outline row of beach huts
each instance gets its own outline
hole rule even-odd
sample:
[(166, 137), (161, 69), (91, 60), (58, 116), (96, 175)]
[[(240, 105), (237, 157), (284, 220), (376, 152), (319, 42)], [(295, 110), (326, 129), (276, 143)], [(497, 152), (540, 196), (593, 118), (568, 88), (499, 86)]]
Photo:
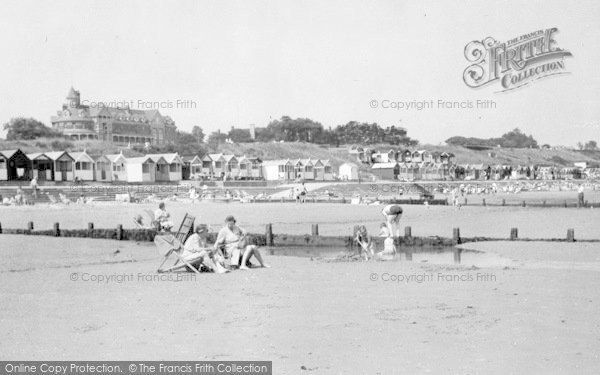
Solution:
[(40, 181), (86, 181), (109, 182), (119, 181), (137, 183), (170, 182), (193, 179), (226, 180), (265, 180), (286, 181), (299, 179), (313, 181), (335, 180), (335, 175), (329, 160), (309, 159), (287, 159), (263, 161), (259, 158), (224, 154), (208, 154), (203, 157), (194, 156), (181, 156), (177, 153), (150, 154), (134, 157), (126, 157), (123, 153), (92, 156), (85, 151), (78, 152), (58, 151), (31, 153), (26, 153), (19, 149), (14, 150), (0, 151), (0, 181), (29, 180), (35, 178)]

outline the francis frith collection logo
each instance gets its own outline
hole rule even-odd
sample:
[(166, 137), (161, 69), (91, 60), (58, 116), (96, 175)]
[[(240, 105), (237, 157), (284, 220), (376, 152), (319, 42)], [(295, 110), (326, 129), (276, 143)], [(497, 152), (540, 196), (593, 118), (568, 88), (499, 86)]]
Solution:
[(502, 43), (491, 37), (486, 38), (480, 41), (473, 41), (467, 44), (464, 51), (465, 58), (472, 64), (466, 68), (463, 74), (463, 79), (466, 85), (472, 88), (478, 88), (498, 81), (501, 87), (500, 91), (506, 91), (522, 87), (542, 78), (559, 75), (567, 73), (564, 58), (572, 55), (569, 51), (559, 48), (554, 36), (558, 31), (557, 27), (544, 30), (539, 30), (523, 35)]

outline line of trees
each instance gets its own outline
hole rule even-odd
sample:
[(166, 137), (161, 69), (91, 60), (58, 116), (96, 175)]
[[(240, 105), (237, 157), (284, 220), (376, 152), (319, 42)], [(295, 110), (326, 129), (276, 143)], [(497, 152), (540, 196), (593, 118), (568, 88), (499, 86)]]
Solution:
[(499, 138), (492, 138), (486, 139), (471, 137), (456, 136), (449, 138), (445, 141), (448, 145), (462, 146), (463, 147), (476, 145), (479, 146), (485, 146), (494, 147), (498, 146), (506, 148), (538, 148), (538, 142), (534, 139), (532, 135), (525, 135), (520, 129), (517, 128), (504, 134)]
[(415, 146), (419, 142), (407, 136), (406, 130), (400, 127), (391, 126), (384, 128), (376, 123), (364, 123), (353, 121), (327, 129), (320, 123), (307, 118), (299, 118), (293, 119), (288, 116), (284, 116), (280, 119), (271, 121), (266, 127), (255, 129), (255, 136), (253, 140), (249, 129), (240, 129), (232, 128), (227, 134), (217, 131), (210, 134), (207, 141), (210, 146), (224, 142), (243, 143), (256, 141), (261, 142), (305, 142), (321, 144), (371, 144), (386, 143), (397, 145)]
[(31, 140), (39, 138), (60, 138), (64, 137), (61, 133), (45, 125), (41, 122), (32, 118), (16, 117), (18, 118), (13, 118), (8, 122), (3, 125), (3, 129), (7, 131), (6, 138), (8, 140)]

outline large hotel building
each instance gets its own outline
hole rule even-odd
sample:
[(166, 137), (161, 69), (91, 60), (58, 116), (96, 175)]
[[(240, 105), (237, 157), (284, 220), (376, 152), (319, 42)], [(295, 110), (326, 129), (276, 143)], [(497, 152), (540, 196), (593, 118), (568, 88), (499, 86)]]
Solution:
[(85, 140), (92, 139), (124, 144), (143, 144), (148, 143), (156, 145), (162, 145), (176, 141), (176, 125), (170, 117), (161, 115), (158, 110), (136, 110), (127, 108), (81, 105), (80, 92), (71, 88), (66, 99), (67, 103), (63, 104), (62, 110), (58, 111), (56, 116), (51, 117), (52, 127), (74, 140)]

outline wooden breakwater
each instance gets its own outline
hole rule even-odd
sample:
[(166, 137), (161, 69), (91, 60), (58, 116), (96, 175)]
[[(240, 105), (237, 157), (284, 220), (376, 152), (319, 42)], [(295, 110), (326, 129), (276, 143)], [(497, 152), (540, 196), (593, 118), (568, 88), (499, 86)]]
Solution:
[[(140, 229), (134, 229), (124, 228), (120, 223), (114, 228), (95, 228), (94, 223), (88, 223), (87, 228), (77, 229), (62, 229), (59, 223), (54, 223), (52, 229), (36, 230), (33, 222), (29, 222), (25, 228), (3, 228), (0, 222), (0, 234), (8, 234), (103, 239), (121, 240), (125, 241), (152, 242), (157, 234), (161, 234), (155, 229), (146, 228)], [(568, 229), (565, 237), (545, 238), (521, 238), (518, 234), (518, 228), (511, 228), (508, 237), (488, 237), (484, 236), (468, 237), (461, 237), (460, 228), (454, 228), (450, 237), (437, 236), (412, 236), (412, 227), (406, 226), (403, 236), (395, 238), (396, 245), (400, 248), (434, 248), (453, 247), (458, 244), (471, 242), (490, 241), (540, 241), (563, 242), (600, 242), (600, 239), (576, 239), (574, 229)], [(319, 224), (312, 224), (310, 234), (298, 235), (274, 233), (272, 224), (266, 224), (265, 233), (253, 233), (249, 235), (251, 243), (261, 246), (280, 247), (342, 248), (354, 249), (358, 246), (355, 240), (355, 236), (358, 226), (354, 227), (354, 233), (343, 236), (323, 236), (319, 234)], [(371, 240), (377, 247), (382, 248), (385, 238), (372, 236)], [(208, 233), (208, 242), (216, 240), (216, 233)]]

